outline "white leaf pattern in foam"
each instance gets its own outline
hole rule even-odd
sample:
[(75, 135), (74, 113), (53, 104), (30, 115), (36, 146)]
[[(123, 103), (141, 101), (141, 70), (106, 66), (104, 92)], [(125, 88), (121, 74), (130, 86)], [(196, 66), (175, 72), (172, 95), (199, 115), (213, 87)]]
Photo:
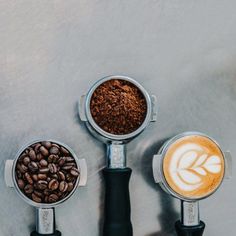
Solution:
[(185, 153), (180, 160), (179, 166), (181, 167), (179, 168), (185, 169), (189, 167), (196, 159), (197, 155), (197, 152), (193, 151), (189, 151)]
[(197, 160), (194, 165), (194, 167), (196, 167), (200, 166), (204, 163), (208, 156), (207, 154), (204, 154), (200, 156)]
[(207, 176), (207, 172), (214, 173), (219, 173), (221, 169), (221, 162), (219, 157), (214, 155), (209, 157), (206, 153), (202, 154), (205, 150), (200, 146), (193, 143), (189, 143), (182, 146), (177, 149), (174, 153), (171, 160), (169, 170), (173, 180), (177, 186), (181, 189), (185, 191), (191, 191), (195, 190), (200, 187), (203, 182), (203, 176)]
[(192, 184), (196, 184), (200, 182), (201, 182), (201, 178), (195, 174), (190, 172), (191, 171), (186, 170), (183, 170), (179, 171), (179, 174), (183, 180), (187, 183)]

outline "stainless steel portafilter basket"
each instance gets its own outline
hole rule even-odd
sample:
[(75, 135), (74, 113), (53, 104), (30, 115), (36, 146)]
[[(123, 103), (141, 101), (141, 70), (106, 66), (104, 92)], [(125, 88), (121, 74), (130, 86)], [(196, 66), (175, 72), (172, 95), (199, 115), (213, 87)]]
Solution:
[[(135, 80), (126, 76), (114, 75), (116, 76), (109, 76), (99, 80), (91, 87), (87, 94), (82, 96), (78, 104), (78, 110), (80, 119), (85, 122), (86, 126), (93, 136), (106, 144), (107, 148), (107, 167), (103, 171), (106, 184), (105, 205), (105, 218), (103, 236), (132, 236), (132, 227), (130, 217), (130, 210), (129, 187), (128, 187), (131, 174), (131, 169), (126, 167), (126, 143), (139, 135), (147, 127), (150, 122), (156, 121), (157, 112), (156, 111), (156, 97), (153, 95), (149, 95), (147, 91)], [(93, 94), (98, 87), (109, 80), (121, 80), (128, 81), (139, 89), (145, 99), (147, 107), (146, 116), (142, 124), (134, 131), (130, 133), (122, 135), (117, 135), (107, 132), (98, 126), (91, 114), (90, 107), (91, 99)]]
[[(207, 135), (199, 132), (191, 131), (193, 132), (186, 132), (178, 135), (166, 141), (159, 151), (158, 154), (154, 155), (153, 160), (153, 173), (155, 182), (159, 184), (164, 191), (172, 196), (181, 200), (181, 220), (176, 222), (175, 227), (176, 227), (176, 231), (179, 236), (202, 236), (205, 226), (204, 222), (200, 221), (199, 206), (199, 201), (208, 197), (214, 193), (220, 186), (224, 178), (228, 178), (231, 176), (232, 168), (232, 160), (230, 152), (224, 152), (216, 141)], [(164, 173), (164, 161), (166, 157), (166, 154), (172, 144), (183, 138), (188, 136), (199, 136), (204, 137), (210, 140), (219, 148), (223, 157), (224, 161), (224, 175), (221, 181), (216, 188), (209, 193), (205, 195), (198, 197), (191, 197), (177, 193), (168, 183)]]
[[(55, 207), (61, 204), (72, 196), (78, 187), (86, 185), (87, 181), (87, 165), (85, 159), (78, 159), (76, 155), (72, 149), (65, 144), (54, 140), (37, 140), (29, 143), (23, 146), (18, 152), (13, 160), (7, 160), (5, 163), (5, 182), (8, 187), (14, 188), (17, 193), (20, 197), (22, 199), (28, 204), (36, 208), (36, 229), (31, 234), (31, 236), (49, 235), (54, 236), (60, 236), (61, 232), (55, 229)], [(25, 195), (20, 189), (17, 183), (16, 178), (16, 166), (18, 159), (23, 151), (28, 147), (35, 143), (47, 141), (57, 144), (66, 148), (70, 153), (74, 159), (80, 172), (80, 176), (78, 177), (73, 189), (67, 196), (59, 201), (52, 203), (38, 203), (32, 200)]]

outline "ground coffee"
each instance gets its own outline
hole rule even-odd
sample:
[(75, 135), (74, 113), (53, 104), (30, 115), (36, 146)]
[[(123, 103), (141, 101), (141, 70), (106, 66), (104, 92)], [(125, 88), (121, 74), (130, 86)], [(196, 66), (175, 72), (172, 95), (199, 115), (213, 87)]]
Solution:
[(91, 98), (90, 106), (91, 114), (97, 125), (107, 132), (113, 134), (117, 135), (121, 135), (128, 134), (134, 131), (140, 127), (145, 119), (147, 110), (147, 104), (144, 96), (140, 90), (133, 84), (125, 80), (114, 79), (105, 82), (98, 87), (94, 92)]
[(26, 148), (21, 154), (17, 161), (16, 168), (16, 180), (19, 187), (22, 192), (28, 197), (34, 201), (38, 203), (51, 203), (59, 201), (66, 197), (73, 189), (75, 187), (76, 181), (80, 174), (79, 170), (75, 161), (73, 157), (69, 151), (64, 147), (56, 143), (46, 141), (44, 142), (38, 142)]

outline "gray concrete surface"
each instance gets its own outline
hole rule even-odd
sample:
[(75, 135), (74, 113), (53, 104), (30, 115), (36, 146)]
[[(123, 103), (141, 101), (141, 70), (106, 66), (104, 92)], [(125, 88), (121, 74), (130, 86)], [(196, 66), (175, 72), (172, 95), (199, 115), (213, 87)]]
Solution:
[[(130, 186), (132, 206), (132, 218), (134, 229), (134, 236), (169, 236), (174, 235), (173, 223), (179, 218), (179, 202), (164, 193), (154, 184), (151, 171), (152, 156), (158, 149), (162, 140), (180, 132), (191, 130), (202, 131), (215, 138), (225, 150), (231, 150), (233, 156), (236, 157), (236, 141), (235, 137), (236, 123), (236, 2), (232, 0), (149, 0), (145, 1), (65, 0), (11, 0), (0, 0), (0, 148), (1, 152), (0, 197), (0, 236), (27, 236), (34, 226), (34, 211), (21, 200), (12, 189), (7, 189), (3, 180), (4, 160), (13, 158), (20, 147), (29, 141), (43, 137), (49, 137), (60, 140), (73, 148), (80, 158), (86, 158), (89, 168), (88, 186), (78, 190), (72, 198), (56, 209), (57, 227), (67, 236), (94, 236), (101, 235), (102, 214), (104, 195), (101, 171), (105, 163), (105, 153), (103, 145), (92, 138), (85, 128), (78, 120), (76, 113), (76, 100), (98, 79), (109, 74), (124, 74), (135, 78), (150, 92), (157, 95), (159, 109), (158, 120), (128, 146), (128, 164), (133, 170)], [(207, 224), (205, 236), (235, 236), (236, 212), (236, 181), (234, 177), (230, 181), (225, 181), (220, 190), (213, 196), (201, 202), (201, 217)], [(236, 161), (232, 170), (236, 172)]]

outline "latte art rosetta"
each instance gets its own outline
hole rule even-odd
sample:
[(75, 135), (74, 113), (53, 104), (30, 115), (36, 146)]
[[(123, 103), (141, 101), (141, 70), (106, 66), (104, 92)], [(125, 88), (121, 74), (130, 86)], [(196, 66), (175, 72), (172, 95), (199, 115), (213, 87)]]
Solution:
[(211, 155), (211, 156), (204, 152), (204, 149), (200, 146), (196, 144), (186, 144), (177, 149), (173, 155), (172, 159), (170, 163), (170, 167), (169, 171), (172, 178), (176, 185), (181, 189), (185, 191), (191, 191), (199, 188), (204, 182), (207, 178), (209, 174), (219, 173), (222, 167), (220, 157), (215, 155)]
[(206, 196), (214, 191), (220, 184), (223, 178), (224, 174), (224, 158), (222, 153), (218, 146), (210, 139), (204, 136), (196, 135), (190, 135), (179, 139), (171, 144), (166, 152), (163, 163), (163, 169), (165, 178), (169, 186), (177, 193), (185, 197), (192, 198), (200, 198)]

